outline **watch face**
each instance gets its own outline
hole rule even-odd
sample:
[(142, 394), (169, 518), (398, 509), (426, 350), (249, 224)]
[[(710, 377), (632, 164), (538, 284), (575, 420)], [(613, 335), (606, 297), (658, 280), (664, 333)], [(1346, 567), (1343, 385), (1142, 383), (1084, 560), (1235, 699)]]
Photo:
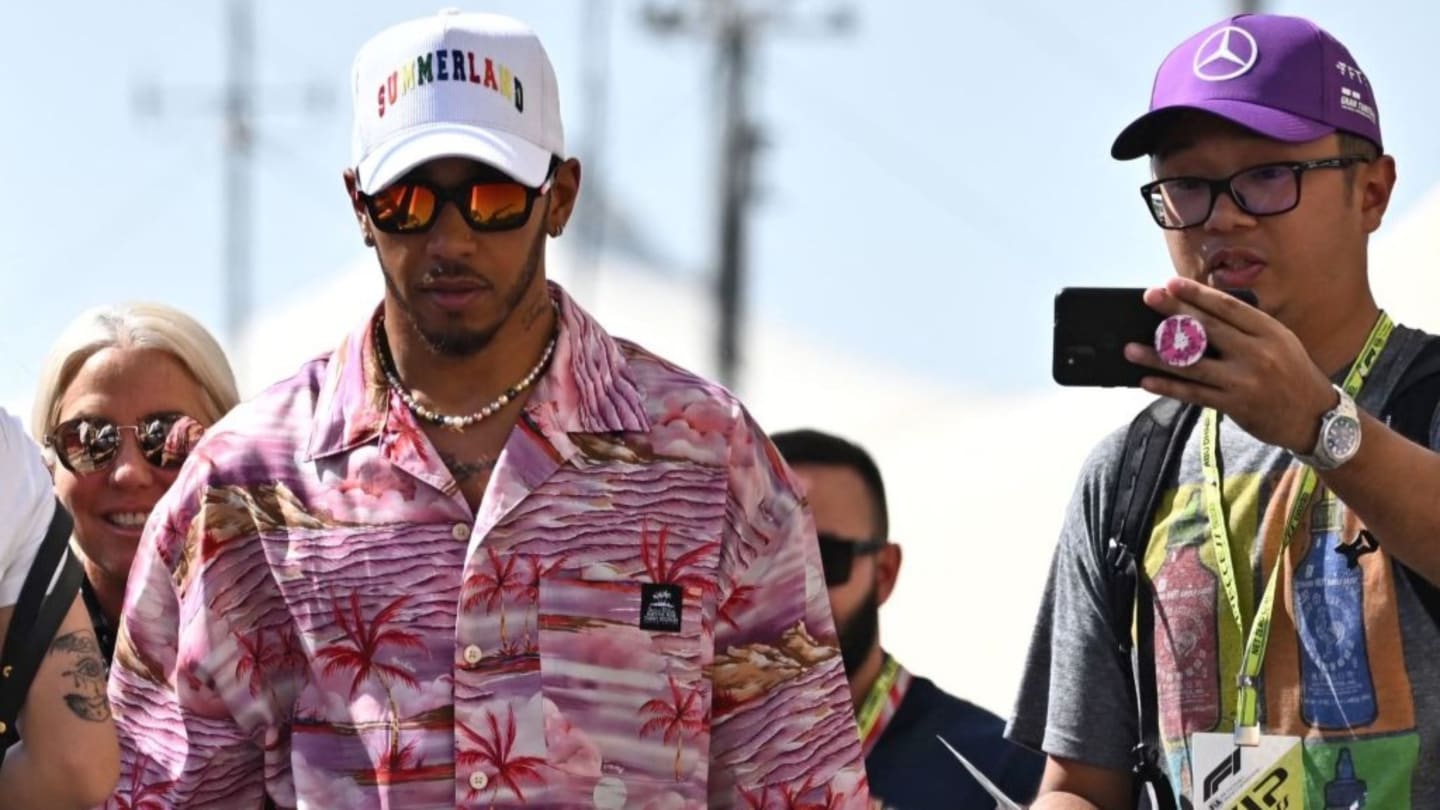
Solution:
[(1347, 416), (1338, 416), (1332, 420), (1325, 431), (1324, 442), (1325, 449), (1328, 455), (1337, 460), (1346, 460), (1358, 449), (1360, 438), (1360, 424), (1357, 419)]

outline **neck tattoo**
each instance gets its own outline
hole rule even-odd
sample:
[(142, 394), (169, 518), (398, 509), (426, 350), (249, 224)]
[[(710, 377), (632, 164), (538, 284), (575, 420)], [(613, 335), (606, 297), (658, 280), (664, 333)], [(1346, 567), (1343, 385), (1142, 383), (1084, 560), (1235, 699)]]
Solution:
[(456, 482), (463, 485), (478, 476), (487, 475), (492, 472), (497, 462), (493, 459), (482, 457), (470, 462), (461, 461), (456, 457), (442, 451), (439, 454), (442, 462), (449, 471)]

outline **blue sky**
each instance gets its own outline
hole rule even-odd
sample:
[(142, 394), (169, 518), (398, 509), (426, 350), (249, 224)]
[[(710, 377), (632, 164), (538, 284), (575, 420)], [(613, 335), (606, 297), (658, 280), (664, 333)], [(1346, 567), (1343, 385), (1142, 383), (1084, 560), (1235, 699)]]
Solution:
[[(770, 145), (759, 162), (763, 203), (755, 215), (751, 251), (751, 308), (834, 341), (844, 349), (975, 390), (1027, 390), (1048, 385), (1050, 309), (1054, 291), (1065, 285), (1146, 284), (1170, 273), (1160, 237), (1138, 203), (1145, 165), (1110, 161), (1108, 142), (1146, 103), (1153, 70), (1173, 44), (1231, 10), (1226, 2), (968, 3), (856, 0), (859, 29), (838, 39), (776, 33), (758, 50), (756, 107)], [(27, 401), (47, 347), (67, 320), (93, 304), (140, 298), (177, 304), (220, 331), (220, 122), (198, 110), (145, 120), (132, 109), (135, 88), (153, 81), (178, 91), (177, 103), (197, 109), (223, 80), (222, 1), (131, 0), (125, 4), (82, 2), (18, 4), (0, 35), (8, 126), (0, 130), (7, 194), (0, 195), (0, 323), (0, 404)], [(259, 79), (272, 89), (319, 81), (335, 100), (327, 114), (300, 115), (280, 90), (263, 98), (255, 193), (255, 296), (259, 306), (276, 303), (333, 273), (361, 250), (338, 179), (349, 158), (348, 65), (359, 43), (387, 24), (436, 11), (443, 4), (369, 0), (256, 0)], [(612, 0), (612, 73), (604, 151), (588, 174), (601, 177), (679, 273), (707, 273), (713, 242), (715, 124), (708, 47), (696, 39), (655, 37), (641, 25), (639, 0)], [(1393, 213), (1400, 214), (1440, 178), (1440, 159), (1430, 140), (1440, 121), (1429, 78), (1440, 73), (1440, 53), (1431, 40), (1438, 11), (1430, 2), (1272, 2), (1271, 10), (1313, 17), (1348, 44), (1376, 90), (1389, 150), (1398, 156), (1401, 176)], [(465, 7), (513, 14), (537, 27), (557, 67), (570, 148), (584, 148), (590, 112), (581, 82), (583, 0), (532, 0)], [(771, 1), (802, 14), (830, 7), (814, 0)]]

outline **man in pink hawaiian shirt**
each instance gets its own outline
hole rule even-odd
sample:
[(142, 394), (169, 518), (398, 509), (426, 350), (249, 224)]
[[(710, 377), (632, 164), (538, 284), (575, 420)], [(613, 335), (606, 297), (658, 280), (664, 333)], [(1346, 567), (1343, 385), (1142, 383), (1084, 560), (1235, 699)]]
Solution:
[(577, 197), (581, 167), (565, 155), (554, 72), (535, 34), (518, 22), (491, 15), (444, 13), (389, 28), (361, 48), (354, 65), (355, 156), (345, 178), (362, 236), (375, 250), (388, 287), (385, 299), (336, 349), (237, 409), (209, 432), (150, 521), (133, 572), (110, 690), (123, 742), (123, 774), (111, 807), (302, 807), (366, 808), (511, 807), (865, 807), (867, 794), (859, 743), (809, 514), (788, 471), (739, 403), (727, 392), (607, 333), (544, 274), (544, 239), (560, 235)]

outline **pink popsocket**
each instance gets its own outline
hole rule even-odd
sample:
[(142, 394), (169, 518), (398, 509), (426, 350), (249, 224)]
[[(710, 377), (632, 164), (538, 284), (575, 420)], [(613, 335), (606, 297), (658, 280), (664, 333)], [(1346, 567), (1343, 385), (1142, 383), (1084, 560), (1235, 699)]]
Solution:
[(1199, 361), (1203, 355), (1207, 346), (1207, 337), (1203, 325), (1194, 317), (1182, 313), (1166, 318), (1156, 329), (1154, 345), (1160, 357), (1166, 364), (1176, 367), (1188, 367)]

